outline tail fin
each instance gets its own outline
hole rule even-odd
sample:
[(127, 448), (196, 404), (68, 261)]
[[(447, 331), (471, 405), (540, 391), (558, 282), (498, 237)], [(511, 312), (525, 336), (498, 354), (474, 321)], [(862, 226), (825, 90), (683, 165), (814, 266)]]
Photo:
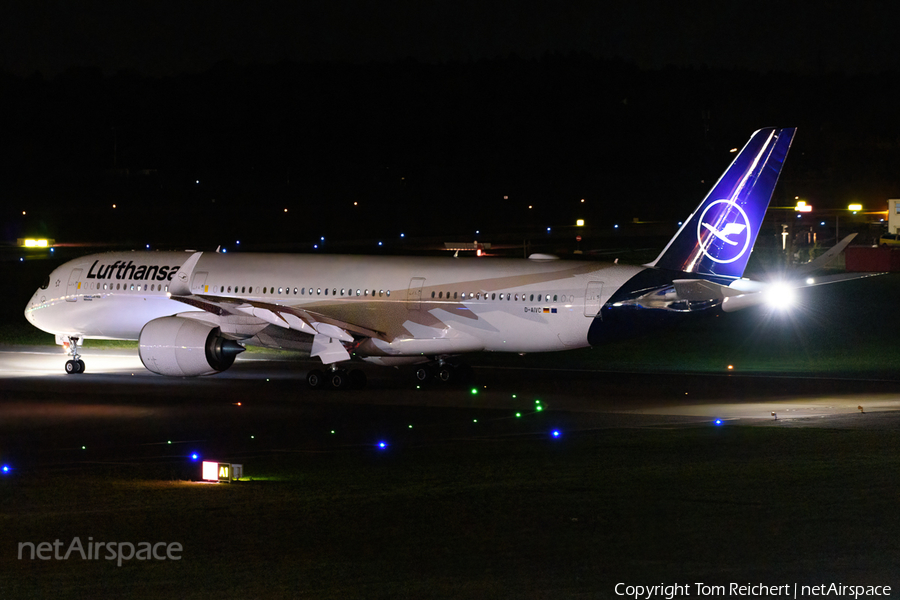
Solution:
[(701, 274), (738, 278), (742, 276), (795, 132), (796, 128), (767, 128), (756, 131), (697, 209), (688, 219), (655, 261), (647, 266)]

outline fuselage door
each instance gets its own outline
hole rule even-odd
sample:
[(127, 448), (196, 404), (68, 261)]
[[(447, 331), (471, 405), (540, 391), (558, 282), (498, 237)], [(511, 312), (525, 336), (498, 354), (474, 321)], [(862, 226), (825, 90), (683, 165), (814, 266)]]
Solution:
[(77, 301), (77, 296), (81, 284), (80, 280), (83, 269), (74, 269), (71, 273), (68, 281), (66, 301), (71, 302)]
[(419, 277), (415, 277), (410, 280), (410, 282), (408, 290), (407, 303), (408, 310), (420, 310), (421, 306), (422, 292), (422, 288), (424, 284), (425, 278)]
[(205, 293), (208, 291), (205, 284), (207, 278), (208, 272), (197, 272), (193, 274), (191, 289), (192, 293)]
[(599, 313), (601, 305), (601, 297), (603, 282), (593, 281), (587, 283), (585, 294), (584, 309), (584, 316), (592, 318), (596, 316)]

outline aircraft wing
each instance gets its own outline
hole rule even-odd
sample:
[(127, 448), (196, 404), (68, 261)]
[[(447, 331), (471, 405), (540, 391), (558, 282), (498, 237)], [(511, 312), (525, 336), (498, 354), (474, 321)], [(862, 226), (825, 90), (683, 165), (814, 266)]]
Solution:
[(237, 337), (248, 337), (256, 334), (262, 325), (268, 324), (305, 333), (313, 337), (311, 356), (320, 358), (325, 365), (349, 359), (349, 354), (343, 343), (356, 343), (355, 336), (365, 338), (374, 338), (388, 341), (384, 333), (328, 316), (319, 312), (295, 308), (278, 304), (242, 299), (236, 299), (207, 294), (184, 296), (171, 296), (172, 299), (203, 310), (216, 316), (216, 321), (228, 326), (222, 329)]
[(250, 336), (255, 334), (261, 325), (268, 324), (301, 332), (313, 336), (313, 342), (311, 356), (318, 356), (326, 364), (350, 359), (349, 354), (343, 344), (355, 343), (356, 337), (381, 339), (389, 342), (384, 333), (317, 312), (275, 303), (221, 296), (208, 293), (208, 287), (194, 282), (194, 270), (203, 252), (196, 252), (177, 271), (170, 286), (170, 298), (218, 316), (217, 320), (228, 322), (230, 333), (237, 336), (243, 335)]

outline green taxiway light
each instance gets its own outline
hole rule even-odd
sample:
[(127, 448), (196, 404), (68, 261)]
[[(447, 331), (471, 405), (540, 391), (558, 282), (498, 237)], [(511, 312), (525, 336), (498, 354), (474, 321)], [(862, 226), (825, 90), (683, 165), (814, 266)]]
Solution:
[(478, 421), (479, 420), (475, 419), (474, 418), (473, 423), (477, 423)]
[(478, 392), (477, 388), (472, 388), (471, 390), (471, 394), (474, 395), (476, 395)]
[(521, 413), (518, 412), (514, 415), (518, 418), (522, 417), (521, 416)]
[(539, 405), (536, 407), (536, 411), (540, 412), (541, 411), (543, 410), (543, 407)]

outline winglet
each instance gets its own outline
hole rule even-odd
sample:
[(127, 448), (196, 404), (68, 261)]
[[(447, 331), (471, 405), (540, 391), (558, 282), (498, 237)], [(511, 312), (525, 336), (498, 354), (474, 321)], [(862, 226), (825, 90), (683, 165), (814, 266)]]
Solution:
[(797, 128), (766, 128), (755, 132), (697, 209), (686, 221), (656, 260), (648, 266), (685, 272), (738, 278), (742, 276), (794, 135)]

